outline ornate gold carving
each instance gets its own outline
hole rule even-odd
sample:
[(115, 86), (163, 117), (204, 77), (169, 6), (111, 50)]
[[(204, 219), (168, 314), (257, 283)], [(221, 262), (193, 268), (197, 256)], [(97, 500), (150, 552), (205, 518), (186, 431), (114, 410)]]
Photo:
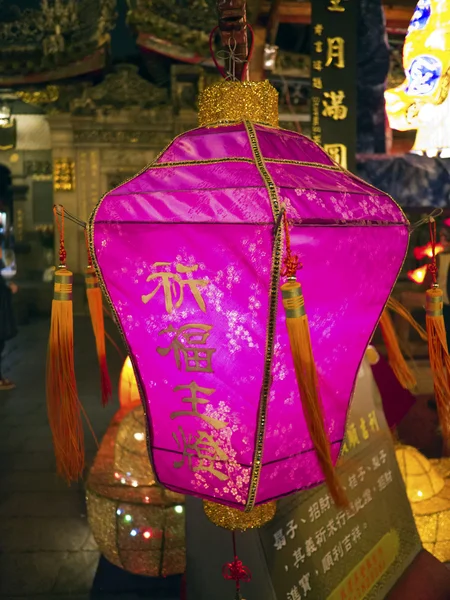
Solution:
[(48, 85), (44, 90), (28, 91), (21, 91), (17, 92), (17, 96), (24, 102), (28, 104), (35, 105), (40, 105), (53, 103), (58, 100), (60, 95), (58, 86)]
[(54, 191), (73, 191), (75, 188), (75, 163), (69, 159), (55, 159), (53, 168), (54, 174)]
[(74, 143), (96, 143), (119, 144), (139, 144), (148, 145), (154, 147), (158, 147), (167, 145), (171, 138), (170, 133), (159, 135), (150, 130), (130, 130), (98, 129), (83, 129), (74, 132)]
[(0, 44), (2, 48), (3, 58), (0, 67), (2, 73), (26, 74), (46, 71), (83, 58), (105, 44), (109, 39), (109, 31), (114, 27), (116, 16), (116, 0), (99, 0), (94, 3), (90, 0), (41, 0), (39, 8), (21, 10), (11, 2), (1, 3)]
[(201, 94), (199, 100), (199, 126), (208, 126), (241, 122), (246, 120), (256, 123), (260, 123), (276, 127), (278, 126), (278, 93), (267, 80), (260, 82), (242, 82), (223, 81), (206, 88)]
[(81, 97), (72, 101), (71, 110), (76, 114), (93, 114), (99, 111), (108, 112), (113, 110), (135, 108), (146, 109), (165, 104), (167, 100), (167, 93), (165, 89), (158, 87), (139, 76), (137, 66), (124, 64), (118, 66), (115, 72), (106, 76), (103, 82), (93, 87), (86, 89)]
[(137, 31), (148, 33), (156, 37), (190, 49), (199, 54), (203, 55), (207, 52), (209, 32), (217, 23), (216, 0), (194, 0), (190, 2), (180, 2), (176, 0), (127, 0), (129, 8), (127, 20)]

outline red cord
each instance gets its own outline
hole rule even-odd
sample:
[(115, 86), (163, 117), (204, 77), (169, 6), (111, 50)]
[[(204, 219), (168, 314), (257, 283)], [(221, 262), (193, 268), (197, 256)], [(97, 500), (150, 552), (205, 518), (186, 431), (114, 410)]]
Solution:
[(289, 225), (286, 212), (285, 210), (283, 213), (283, 221), (285, 233), (285, 237), (286, 253), (284, 260), (284, 264), (282, 272), (283, 276), (290, 278), (294, 277), (296, 273), (301, 267), (298, 256), (292, 253), (290, 236), (289, 229)]
[(210, 34), (209, 41), (209, 47), (211, 56), (216, 67), (219, 72), (222, 76), (224, 78), (228, 77), (225, 71), (218, 62), (215, 56), (213, 45), (214, 36), (216, 32), (219, 28), (219, 26), (215, 26), (217, 27), (214, 27)]
[(234, 580), (236, 584), (236, 592), (239, 593), (240, 591), (240, 585), (241, 581), (247, 583), (251, 581), (252, 575), (250, 569), (243, 565), (242, 561), (239, 560), (237, 556), (236, 543), (236, 538), (234, 530), (232, 533), (233, 545), (233, 550), (234, 558), (233, 562), (227, 563), (223, 565), (222, 572), (224, 579), (229, 580)]
[(64, 208), (61, 204), (59, 207), (61, 212), (59, 220), (59, 216), (57, 210), (58, 207), (54, 204), (53, 211), (59, 235), (59, 266), (65, 266), (67, 254), (65, 249), (64, 240)]
[(429, 266), (429, 270), (431, 274), (432, 278), (432, 283), (434, 287), (437, 282), (437, 274), (436, 251), (436, 241), (437, 237), (436, 232), (436, 223), (434, 219), (430, 219), (429, 225), (431, 246), (432, 250), (432, 261)]

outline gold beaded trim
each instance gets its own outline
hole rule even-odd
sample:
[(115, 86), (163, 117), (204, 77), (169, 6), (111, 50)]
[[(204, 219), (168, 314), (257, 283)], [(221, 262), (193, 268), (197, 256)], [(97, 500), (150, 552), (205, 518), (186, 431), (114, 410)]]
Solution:
[(249, 120), (253, 122), (268, 125), (274, 127), (278, 127), (278, 91), (265, 79), (260, 82), (245, 82), (223, 81), (208, 87), (199, 95), (199, 126), (204, 127), (225, 125)]
[[(232, 157), (230, 158), (226, 158), (202, 160), (184, 161), (163, 162), (151, 165), (151, 169), (171, 168), (172, 167), (212, 165), (224, 163), (242, 163), (255, 164), (255, 160), (244, 157)], [(342, 171), (340, 167), (305, 161), (298, 161), (286, 159), (265, 159), (265, 164), (287, 164), (297, 166), (302, 166), (311, 167), (338, 172)]]
[[(276, 229), (272, 258), (268, 324), (267, 328), (264, 372), (258, 414), (255, 454), (253, 460), (250, 482), (249, 494), (244, 512), (249, 512), (254, 508), (261, 471), (268, 399), (270, 390), (276, 317), (278, 301), (278, 286), (281, 272), (282, 252), (282, 227)], [(274, 220), (277, 221), (280, 211), (280, 205), (276, 186), (266, 168), (253, 124), (246, 121), (245, 125), (251, 146), (256, 165), (266, 187), (271, 204)]]
[(225, 163), (243, 163), (254, 164), (254, 160), (249, 158), (241, 157), (234, 157), (230, 158), (226, 158), (203, 160), (183, 161), (179, 161), (160, 163), (152, 165), (151, 169), (157, 169), (173, 167), (194, 166), (211, 165)]

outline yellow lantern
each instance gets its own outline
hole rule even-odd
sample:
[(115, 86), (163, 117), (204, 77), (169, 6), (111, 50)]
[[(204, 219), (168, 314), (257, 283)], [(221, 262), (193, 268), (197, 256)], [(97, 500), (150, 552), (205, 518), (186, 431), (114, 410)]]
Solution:
[(134, 407), (140, 405), (140, 395), (136, 379), (130, 357), (127, 357), (122, 369), (119, 381), (119, 400), (122, 408)]
[(450, 459), (444, 459), (429, 461), (414, 448), (407, 446), (400, 446), (396, 451), (397, 458), (411, 504), (417, 528), (424, 548), (442, 562), (446, 562), (450, 560), (450, 491)]
[(119, 411), (113, 420), (105, 435), (88, 478), (86, 498), (89, 523), (100, 551), (113, 564), (134, 574), (156, 577), (180, 574), (185, 571), (185, 531), (184, 496), (167, 490), (157, 484), (150, 465), (146, 445), (145, 426), (143, 409), (137, 406), (122, 419), (124, 411)]

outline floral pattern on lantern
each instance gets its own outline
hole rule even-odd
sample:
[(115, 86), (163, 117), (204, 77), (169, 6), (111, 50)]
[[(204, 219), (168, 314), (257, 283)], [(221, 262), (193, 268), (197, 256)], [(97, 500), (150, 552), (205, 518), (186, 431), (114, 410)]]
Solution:
[(166, 576), (183, 573), (185, 569), (185, 533), (184, 496), (166, 490), (156, 483), (149, 461), (146, 446), (145, 419), (142, 407), (137, 407), (123, 418), (124, 411), (119, 411), (106, 432), (88, 479), (86, 496), (89, 523), (100, 551), (111, 563), (134, 574), (155, 577)]

